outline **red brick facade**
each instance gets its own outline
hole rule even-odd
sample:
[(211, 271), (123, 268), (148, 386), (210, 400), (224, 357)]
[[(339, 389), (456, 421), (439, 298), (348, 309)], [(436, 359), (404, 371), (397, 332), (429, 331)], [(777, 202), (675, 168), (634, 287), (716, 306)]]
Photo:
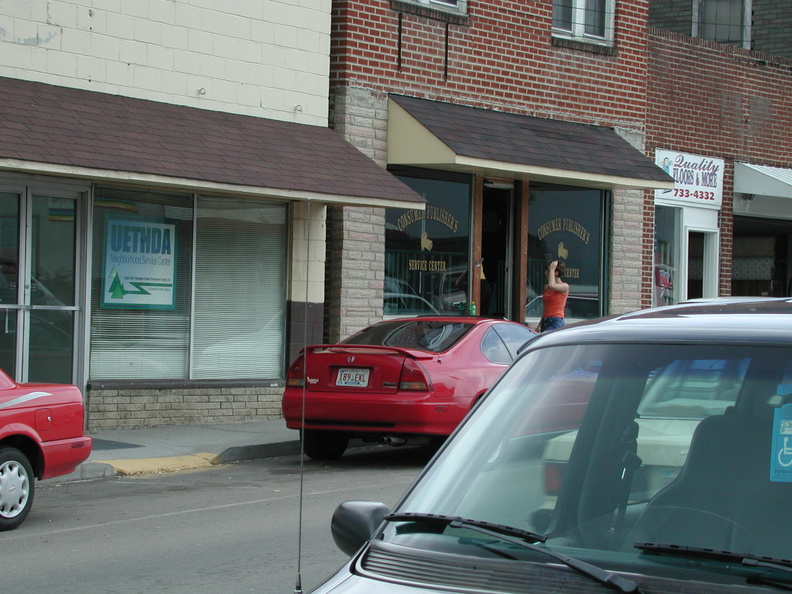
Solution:
[(331, 86), (361, 86), (375, 91), (399, 93), (437, 100), (599, 125), (643, 128), (646, 104), (646, 43), (647, 1), (617, 3), (615, 50), (591, 45), (564, 47), (551, 38), (551, 2), (470, 2), (468, 16), (455, 22), (424, 16), (433, 12), (392, 0), (363, 0), (354, 2), (337, 0), (333, 4)]
[[(649, 33), (649, 81), (646, 136), (647, 152), (659, 148), (723, 158), (726, 162), (724, 197), (720, 223), (721, 250), (720, 266), (720, 295), (730, 295), (733, 195), (732, 188), (734, 160), (781, 167), (792, 167), (792, 59), (746, 50), (652, 28)], [(643, 256), (647, 266), (651, 268), (651, 236), (653, 221), (648, 216), (644, 227), (648, 244)]]

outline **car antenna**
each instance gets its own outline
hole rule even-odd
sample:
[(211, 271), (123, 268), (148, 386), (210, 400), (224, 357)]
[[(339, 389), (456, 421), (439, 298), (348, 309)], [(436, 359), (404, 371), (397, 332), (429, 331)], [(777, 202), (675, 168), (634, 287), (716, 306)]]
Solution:
[[(304, 482), (304, 446), (307, 373), (307, 362), (308, 352), (305, 348), (304, 352), (301, 409), (301, 424), (303, 428), (300, 432), (300, 454), (298, 520), (297, 555), (296, 579), (293, 594), (303, 594), (301, 573), (303, 518)], [(309, 290), (308, 275), (309, 261), (306, 257), (305, 264), (306, 279), (303, 306), (304, 307), (302, 326), (303, 333), (302, 340), (303, 349), (307, 344), (307, 330)], [(311, 229), (312, 225), (311, 214), (311, 200), (310, 197), (307, 201), (307, 209), (304, 223), (307, 227), (306, 234), (306, 245), (311, 246)]]

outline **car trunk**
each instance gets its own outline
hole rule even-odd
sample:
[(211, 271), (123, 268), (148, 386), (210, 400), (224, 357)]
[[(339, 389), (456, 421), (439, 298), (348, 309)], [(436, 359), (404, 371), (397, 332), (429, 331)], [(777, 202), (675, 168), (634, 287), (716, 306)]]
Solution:
[(406, 360), (425, 359), (431, 358), (431, 354), (404, 349), (366, 345), (347, 345), (349, 346), (312, 347), (306, 352), (307, 380), (307, 388), (313, 392), (334, 392), (353, 393), (357, 391), (373, 394), (392, 394), (398, 392)]

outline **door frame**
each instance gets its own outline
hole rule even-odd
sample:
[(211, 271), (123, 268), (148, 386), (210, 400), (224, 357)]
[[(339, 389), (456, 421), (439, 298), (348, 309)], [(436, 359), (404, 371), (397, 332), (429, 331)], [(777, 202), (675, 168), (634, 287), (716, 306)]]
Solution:
[[(87, 328), (85, 316), (90, 280), (86, 277), (88, 253), (88, 207), (91, 190), (90, 182), (78, 180), (58, 179), (42, 176), (19, 174), (2, 174), (0, 178), (0, 192), (15, 194), (19, 197), (18, 258), (18, 279), (30, 280), (32, 271), (33, 197), (72, 199), (75, 203), (74, 302), (62, 309), (73, 313), (71, 382), (84, 388), (86, 380), (86, 360)], [(16, 359), (18, 369), (14, 379), (20, 382), (28, 381), (29, 349), (29, 333), (30, 317), (34, 307), (29, 302), (29, 292), (26, 288), (29, 303), (17, 303), (14, 309), (17, 314)], [(22, 296), (20, 289), (17, 295)]]

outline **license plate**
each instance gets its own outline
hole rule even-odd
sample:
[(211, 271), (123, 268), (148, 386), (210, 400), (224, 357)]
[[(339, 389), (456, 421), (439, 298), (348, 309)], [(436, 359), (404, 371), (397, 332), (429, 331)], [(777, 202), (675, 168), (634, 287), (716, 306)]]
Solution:
[(336, 382), (336, 386), (353, 387), (367, 387), (369, 376), (369, 369), (346, 368), (339, 370)]

